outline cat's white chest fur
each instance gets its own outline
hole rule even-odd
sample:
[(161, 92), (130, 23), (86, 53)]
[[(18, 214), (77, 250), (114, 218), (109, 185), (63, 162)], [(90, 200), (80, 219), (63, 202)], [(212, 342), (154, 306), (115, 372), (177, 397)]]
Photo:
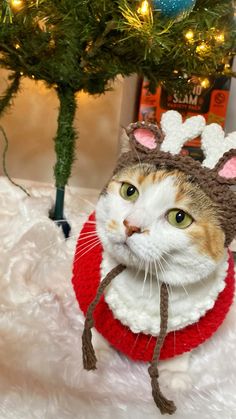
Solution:
[[(142, 332), (153, 336), (157, 336), (160, 328), (159, 295), (159, 291), (160, 285), (155, 272), (145, 275), (144, 271), (137, 272), (135, 268), (129, 267), (114, 279), (108, 288), (105, 293), (105, 299), (115, 317), (123, 324), (129, 327), (134, 333), (138, 333)], [(169, 331), (180, 329), (190, 324), (197, 322), (208, 310), (212, 308), (218, 295), (225, 288), (225, 280), (227, 269), (227, 254), (212, 274), (195, 283), (183, 286), (171, 286), (169, 289), (169, 304), (168, 327)], [(104, 250), (101, 268), (101, 279), (114, 267), (118, 262), (108, 253)]]

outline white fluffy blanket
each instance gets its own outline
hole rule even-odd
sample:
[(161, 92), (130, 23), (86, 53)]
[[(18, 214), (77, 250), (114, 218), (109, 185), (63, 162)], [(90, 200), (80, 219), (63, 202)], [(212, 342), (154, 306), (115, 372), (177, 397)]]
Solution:
[[(3, 178), (0, 178), (0, 209), (1, 215), (0, 232), (1, 236), (0, 291), (0, 419), (7, 419), (109, 419), (148, 419), (161, 417), (152, 399), (150, 383), (146, 364), (134, 363), (117, 353), (102, 338), (96, 337), (96, 346), (98, 350), (98, 369), (94, 372), (83, 371), (81, 357), (81, 333), (83, 326), (83, 317), (78, 307), (70, 281), (73, 256), (77, 234), (92, 207), (81, 198), (86, 198), (83, 191), (67, 193), (66, 214), (72, 225), (72, 237), (65, 242), (60, 229), (46, 216), (52, 204), (53, 188), (30, 188), (31, 197), (29, 198)], [(184, 393), (166, 393), (175, 400), (178, 409), (173, 419), (232, 419), (236, 417), (236, 311), (234, 306), (220, 330), (212, 339), (194, 352), (191, 361), (192, 389)]]

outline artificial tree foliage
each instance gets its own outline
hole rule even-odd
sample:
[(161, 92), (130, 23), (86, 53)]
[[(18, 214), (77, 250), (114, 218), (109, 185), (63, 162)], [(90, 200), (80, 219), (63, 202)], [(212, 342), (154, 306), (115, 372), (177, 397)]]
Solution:
[[(73, 122), (76, 109), (75, 93), (82, 90), (92, 95), (104, 93), (118, 74), (126, 76), (136, 73), (149, 79), (151, 91), (160, 83), (170, 91), (174, 90), (181, 94), (192, 87), (192, 77), (209, 77), (212, 81), (219, 76), (224, 75), (233, 76), (229, 63), (235, 51), (236, 36), (233, 15), (233, 4), (231, 0), (197, 0), (194, 9), (184, 18), (171, 19), (152, 9), (150, 0), (147, 14), (142, 15), (139, 11), (141, 1), (133, 0), (0, 0), (0, 66), (11, 71), (10, 85), (0, 101), (0, 115), (11, 102), (19, 87), (21, 76), (43, 81), (58, 94), (59, 104), (58, 127), (55, 142), (57, 160), (54, 170), (57, 192), (55, 209), (51, 216), (56, 220), (63, 219), (64, 190), (70, 176), (72, 164), (75, 156), (75, 146), (76, 134), (73, 127)], [(191, 40), (185, 36), (190, 30), (192, 34)]]

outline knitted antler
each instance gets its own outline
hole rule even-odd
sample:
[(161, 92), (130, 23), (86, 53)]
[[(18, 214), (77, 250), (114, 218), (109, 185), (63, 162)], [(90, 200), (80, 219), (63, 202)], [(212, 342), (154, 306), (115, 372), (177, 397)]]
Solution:
[(176, 111), (168, 111), (162, 115), (161, 122), (162, 131), (165, 133), (165, 137), (161, 145), (161, 151), (169, 152), (173, 154), (178, 154), (185, 143), (187, 141), (195, 138), (201, 134), (205, 126), (205, 121), (204, 117), (200, 115), (189, 118), (183, 123), (181, 114)]
[(232, 132), (232, 133), (225, 137), (225, 134), (221, 126), (215, 123), (212, 123), (204, 128), (202, 135), (202, 149), (204, 153), (205, 157), (204, 161), (203, 161), (202, 165), (211, 169), (214, 168), (220, 158), (228, 151), (232, 149), (236, 149), (236, 132)]

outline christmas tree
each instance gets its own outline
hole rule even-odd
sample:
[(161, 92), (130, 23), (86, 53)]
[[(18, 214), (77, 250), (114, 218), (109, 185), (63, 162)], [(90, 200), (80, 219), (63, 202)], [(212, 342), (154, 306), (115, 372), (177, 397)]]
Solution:
[(76, 92), (83, 90), (91, 94), (102, 94), (109, 88), (109, 82), (119, 74), (126, 76), (135, 73), (147, 77), (150, 82), (150, 89), (154, 89), (160, 83), (170, 90), (182, 93), (191, 88), (196, 77), (203, 82), (208, 78), (209, 82), (222, 75), (232, 76), (230, 63), (235, 50), (236, 39), (233, 4), (231, 0), (164, 0), (160, 1), (114, 0), (0, 0), (0, 66), (10, 70), (9, 87), (0, 101), (0, 115), (5, 111), (18, 91), (22, 77), (27, 77), (43, 81), (57, 92), (59, 103), (58, 127), (55, 139), (55, 148), (57, 160), (54, 170), (57, 192), (55, 207), (51, 216), (56, 220), (63, 220), (63, 207), (65, 188), (70, 176), (72, 164), (75, 156), (75, 143), (77, 135), (73, 127), (73, 122), (76, 109)]

